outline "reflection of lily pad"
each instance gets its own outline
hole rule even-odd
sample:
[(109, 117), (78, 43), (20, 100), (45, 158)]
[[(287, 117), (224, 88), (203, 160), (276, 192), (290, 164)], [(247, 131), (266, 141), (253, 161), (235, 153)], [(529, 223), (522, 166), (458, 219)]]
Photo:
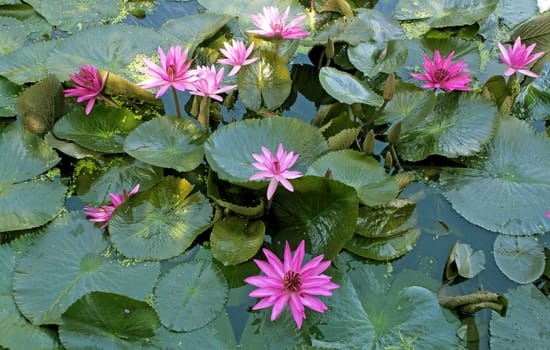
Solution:
[(545, 257), (543, 248), (534, 237), (518, 236), (499, 235), (495, 240), (493, 249), (495, 261), (500, 270), (509, 278), (515, 282), (523, 284), (531, 283), (540, 277), (544, 271), (545, 265)]
[(488, 230), (515, 235), (542, 233), (550, 230), (550, 221), (544, 214), (543, 208), (547, 207), (550, 196), (550, 180), (548, 176), (550, 172), (550, 140), (543, 134), (537, 133), (524, 122), (514, 119), (501, 119), (495, 135), (483, 154), (466, 161), (469, 168), (450, 168), (443, 171), (440, 178), (444, 194), (455, 210), (469, 221)]
[(183, 263), (173, 268), (161, 277), (155, 290), (155, 307), (163, 324), (169, 329), (176, 331), (192, 331), (203, 327), (213, 321), (222, 311), (226, 301), (228, 290), (227, 284), (221, 270), (210, 261), (202, 260), (196, 260), (188, 263)]
[(142, 300), (150, 293), (160, 271), (158, 263), (152, 262), (143, 263), (123, 261), (116, 258), (113, 252), (108, 252), (108, 243), (102, 235), (102, 231), (86, 220), (81, 212), (74, 212), (55, 221), (36, 239), (34, 243), (16, 263), (13, 282), (14, 297), (20, 311), (35, 325), (46, 324), (59, 324), (61, 315), (68, 307), (82, 296), (93, 291), (111, 292)]

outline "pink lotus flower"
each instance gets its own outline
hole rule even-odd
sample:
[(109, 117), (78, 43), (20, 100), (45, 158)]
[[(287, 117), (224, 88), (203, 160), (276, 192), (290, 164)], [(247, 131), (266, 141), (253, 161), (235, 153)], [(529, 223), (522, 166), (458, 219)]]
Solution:
[(100, 207), (95, 207), (85, 206), (84, 211), (85, 215), (93, 217), (87, 220), (91, 222), (105, 222), (100, 228), (104, 228), (108, 226), (108, 223), (111, 218), (112, 214), (116, 208), (126, 201), (130, 197), (138, 192), (141, 184), (138, 184), (128, 193), (124, 188), (122, 194), (116, 194), (110, 193), (109, 196), (113, 205), (109, 205)]
[(500, 58), (508, 67), (504, 73), (506, 76), (510, 76), (517, 72), (536, 78), (539, 76), (527, 68), (527, 65), (539, 59), (545, 53), (541, 52), (531, 55), (531, 53), (536, 46), (535, 42), (528, 47), (521, 43), (521, 38), (518, 36), (515, 41), (513, 46), (509, 45), (507, 50), (499, 41), (498, 46), (501, 52)]
[(232, 44), (230, 45), (226, 42), (224, 42), (225, 49), (220, 49), (221, 52), (226, 58), (218, 60), (218, 63), (232, 65), (233, 67), (228, 76), (233, 76), (240, 70), (241, 66), (247, 65), (253, 63), (258, 59), (257, 57), (249, 59), (246, 58), (252, 53), (254, 47), (254, 43), (251, 43), (248, 50), (243, 42), (232, 39)]
[(64, 90), (64, 97), (78, 96), (77, 101), (79, 103), (84, 101), (88, 101), (87, 105), (85, 109), (85, 114), (88, 115), (91, 111), (96, 100), (103, 90), (108, 74), (104, 74), (102, 78), (97, 69), (91, 65), (85, 65), (84, 67), (80, 67), (78, 73), (74, 74), (69, 74), (70, 77), (76, 85), (74, 88)]
[(263, 155), (259, 154), (251, 154), (257, 162), (253, 162), (252, 166), (261, 171), (249, 177), (249, 180), (257, 180), (269, 178), (271, 179), (267, 191), (267, 199), (270, 200), (275, 192), (279, 182), (288, 190), (291, 192), (295, 191), (292, 185), (288, 180), (298, 178), (304, 175), (299, 171), (292, 171), (288, 170), (296, 161), (299, 157), (299, 154), (294, 155), (293, 151), (289, 152), (284, 151), (282, 144), (279, 144), (277, 152), (275, 157), (265, 146), (262, 146)]
[(270, 6), (270, 7), (263, 7), (263, 14), (251, 15), (254, 25), (260, 29), (254, 30), (248, 30), (249, 33), (257, 34), (257, 35), (265, 37), (272, 37), (278, 39), (300, 39), (308, 36), (310, 34), (298, 25), (307, 17), (305, 15), (299, 16), (287, 25), (286, 23), (290, 9), (290, 7), (287, 7), (281, 19), (280, 17), (280, 13), (278, 8)]
[(546, 212), (546, 215), (549, 219), (550, 217), (550, 212)]
[(453, 64), (451, 63), (454, 53), (454, 51), (450, 53), (448, 57), (441, 57), (440, 53), (437, 49), (434, 53), (434, 58), (433, 63), (427, 55), (424, 55), (424, 61), (423, 66), (426, 74), (411, 73), (411, 76), (420, 80), (426, 81), (422, 88), (428, 89), (429, 88), (442, 89), (448, 92), (455, 90), (466, 91), (470, 91), (473, 89), (465, 85), (472, 81), (470, 78), (471, 72), (464, 72), (464, 70), (467, 66), (462, 59)]
[(209, 97), (218, 101), (222, 102), (223, 98), (218, 94), (220, 94), (233, 89), (237, 87), (237, 85), (232, 85), (221, 87), (224, 74), (224, 68), (221, 68), (219, 72), (217, 72), (215, 67), (213, 64), (210, 68), (206, 66), (198, 66), (193, 72), (196, 77), (196, 81), (194, 81), (193, 85), (189, 90), (190, 94)]
[(193, 86), (192, 84), (196, 79), (192, 71), (189, 70), (192, 60), (186, 61), (188, 54), (187, 48), (183, 52), (181, 46), (173, 46), (169, 48), (167, 56), (159, 46), (158, 51), (160, 59), (160, 66), (146, 58), (143, 58), (144, 63), (150, 68), (141, 70), (151, 78), (137, 84), (147, 89), (151, 89), (160, 87), (159, 91), (155, 95), (157, 99), (164, 94), (170, 87), (180, 91), (189, 90)]
[(254, 259), (254, 261), (266, 276), (259, 275), (248, 277), (243, 281), (259, 288), (251, 292), (248, 296), (256, 298), (263, 298), (252, 309), (256, 310), (272, 306), (271, 321), (275, 320), (281, 313), (287, 304), (298, 328), (302, 327), (302, 322), (306, 317), (304, 306), (321, 313), (327, 310), (327, 306), (316, 295), (332, 296), (331, 290), (341, 287), (331, 281), (331, 276), (321, 274), (330, 266), (331, 260), (322, 262), (323, 255), (317, 256), (302, 267), (305, 251), (305, 243), (302, 239), (293, 257), (288, 242), (286, 242), (283, 263), (270, 250), (262, 249), (268, 261), (266, 262)]

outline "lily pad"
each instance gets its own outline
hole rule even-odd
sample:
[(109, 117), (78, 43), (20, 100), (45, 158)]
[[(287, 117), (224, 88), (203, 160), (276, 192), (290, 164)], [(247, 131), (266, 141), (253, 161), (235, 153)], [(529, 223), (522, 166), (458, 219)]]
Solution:
[[(485, 255), (483, 251), (479, 250), (474, 252), (469, 244), (465, 244), (459, 243), (454, 250), (454, 260), (456, 264), (459, 275), (466, 278), (473, 278), (482, 271), (485, 267)], [(495, 259), (496, 257), (496, 250), (495, 252)]]
[(359, 198), (362, 204), (372, 206), (381, 205), (393, 199), (398, 195), (399, 189), (399, 185), (395, 179), (387, 175), (383, 167), (373, 158), (357, 151), (351, 150), (343, 150), (329, 153), (320, 158), (311, 165), (308, 170), (307, 175), (324, 176), (330, 170), (331, 174), (331, 178), (339, 181), (356, 189)]
[(124, 144), (124, 151), (133, 157), (147, 163), (157, 166), (167, 168), (171, 168), (181, 172), (190, 171), (196, 168), (202, 161), (204, 153), (203, 144), (206, 139), (206, 134), (193, 123), (191, 121), (173, 116), (165, 116), (153, 119), (139, 126), (128, 135)]
[(255, 256), (264, 242), (265, 230), (265, 225), (261, 220), (251, 221), (237, 217), (226, 217), (224, 220), (214, 223), (210, 237), (211, 248), (213, 256), (225, 266), (239, 264), (248, 260)]
[(238, 75), (239, 98), (247, 108), (257, 111), (262, 107), (262, 100), (264, 106), (269, 110), (273, 110), (280, 106), (287, 98), (291, 91), (291, 84), (290, 73), (287, 68), (285, 60), (271, 52), (265, 51), (261, 51), (258, 60), (251, 64), (241, 68)]
[(381, 117), (376, 120), (376, 124), (394, 123), (401, 121), (403, 130), (411, 130), (427, 116), (433, 111), (437, 101), (436, 95), (432, 92), (424, 89), (417, 88), (407, 84), (401, 84), (397, 83), (395, 92), (392, 100), (388, 102), (381, 114)]
[(543, 120), (550, 119), (550, 95), (549, 91), (550, 87), (550, 63), (547, 63), (537, 79), (532, 82), (524, 89), (522, 89), (516, 100), (517, 104), (521, 106), (518, 112), (523, 117), (533, 120)]
[(21, 90), (19, 86), (13, 83), (2, 77), (0, 77), (0, 117), (12, 117), (16, 115), (16, 107), (17, 96)]
[(543, 274), (545, 267), (545, 257), (543, 248), (534, 237), (524, 236), (517, 236), (499, 235), (495, 240), (493, 249), (495, 261), (500, 270), (510, 279), (516, 283), (525, 284), (530, 283), (536, 280)]
[(453, 95), (440, 95), (434, 110), (421, 121), (412, 126), (408, 129), (403, 127), (398, 144), (399, 154), (405, 159), (411, 161), (423, 160), (430, 155), (440, 155), (453, 158), (472, 155), (480, 151), (482, 146), (487, 143), (493, 134), (498, 114), (498, 110), (493, 102), (477, 95), (467, 94), (462, 94), (457, 97)]
[(381, 206), (375, 207), (367, 207), (363, 206), (359, 208), (359, 213), (355, 233), (364, 237), (371, 238), (382, 238), (389, 237), (400, 234), (409, 230), (415, 226), (416, 220), (413, 214), (416, 207), (416, 203), (408, 199), (397, 198)]
[(209, 164), (221, 179), (231, 182), (243, 183), (243, 185), (258, 188), (258, 182), (249, 182), (249, 177), (258, 171), (251, 165), (254, 161), (252, 153), (261, 154), (261, 147), (265, 146), (272, 152), (276, 152), (278, 145), (282, 144), (285, 150), (301, 155), (291, 169), (299, 171), (304, 173), (313, 161), (328, 150), (327, 144), (318, 128), (312, 126), (294, 118), (272, 117), (264, 119), (250, 119), (228, 125), (218, 129), (210, 136), (205, 144), (205, 153)]
[(378, 107), (382, 105), (384, 101), (382, 97), (374, 92), (371, 88), (357, 78), (350, 74), (330, 67), (322, 67), (319, 76), (320, 82), (325, 91), (341, 103), (351, 104), (356, 103), (362, 103)]
[(111, 71), (130, 80), (136, 69), (132, 70), (132, 64), (139, 55), (155, 52), (159, 46), (166, 46), (163, 37), (153, 29), (123, 24), (114, 25), (95, 27), (75, 34), (58, 45), (51, 54), (46, 63), (51, 73), (57, 74), (60, 81), (78, 71), (79, 67), (86, 65), (92, 65), (101, 70)]
[(326, 259), (332, 259), (352, 237), (357, 218), (358, 200), (355, 189), (337, 181), (319, 177), (307, 176), (293, 181), (294, 192), (281, 191), (275, 195), (272, 210), (276, 225), (276, 239), (281, 242), (288, 241), (291, 246), (297, 246), (304, 237), (312, 255), (324, 254)]
[(112, 241), (118, 250), (127, 257), (158, 260), (170, 258), (179, 255), (191, 246), (195, 238), (209, 226), (212, 214), (212, 208), (208, 200), (202, 193), (198, 192), (191, 194), (193, 187), (187, 180), (171, 177), (167, 177), (152, 189), (146, 192), (139, 193), (131, 198), (115, 210), (109, 224), (109, 230)]
[(265, 210), (265, 200), (258, 197), (255, 191), (248, 189), (219, 180), (214, 172), (209, 172), (207, 187), (207, 196), (211, 199), (218, 205), (234, 212), (240, 215), (251, 217), (257, 217), (262, 215)]
[(345, 249), (350, 252), (365, 258), (380, 261), (389, 261), (395, 259), (404, 255), (413, 249), (420, 235), (420, 229), (411, 229), (400, 234), (385, 238), (369, 238), (358, 235), (354, 235), (352, 239), (345, 245)]
[(4, 55), (16, 50), (17, 49), (22, 46), (29, 34), (25, 25), (25, 24), (17, 19), (10, 17), (6, 17), (0, 16), (0, 27), (2, 27), (2, 35), (0, 38), (0, 54)]
[(62, 324), (59, 330), (60, 339), (63, 345), (69, 349), (97, 348), (106, 349), (143, 349), (152, 350), (158, 348), (151, 344), (151, 339), (155, 334), (160, 325), (159, 319), (154, 309), (146, 302), (133, 299), (122, 295), (100, 292), (92, 292), (83, 296), (69, 307), (62, 315)]
[(505, 295), (510, 301), (506, 317), (501, 317), (497, 313), (493, 312), (491, 316), (490, 327), (490, 344), (492, 349), (507, 350), (513, 350), (521, 348), (538, 349), (542, 349), (547, 348), (550, 341), (550, 330), (548, 326), (550, 322), (550, 304), (546, 296), (542, 293), (533, 285), (530, 284), (525, 286), (520, 286), (514, 290), (509, 291)]
[(21, 85), (30, 82), (34, 82), (45, 78), (48, 74), (48, 67), (42, 63), (46, 60), (50, 53), (56, 46), (59, 43), (53, 39), (48, 41), (42, 41), (26, 45), (4, 56), (0, 60), (0, 71), (2, 75), (14, 83)]
[(348, 56), (352, 64), (367, 76), (373, 77), (382, 72), (386, 73), (390, 73), (394, 72), (405, 63), (407, 56), (407, 48), (403, 40), (391, 40), (386, 43), (378, 44), (368, 42), (364, 42), (348, 49)]
[(227, 298), (228, 288), (222, 272), (211, 261), (201, 260), (196, 260), (191, 262), (181, 264), (169, 270), (166, 274), (162, 276), (155, 290), (155, 308), (159, 314), (162, 323), (170, 330), (189, 332), (203, 327), (212, 322), (223, 310)]
[(85, 115), (83, 108), (78, 108), (61, 118), (55, 125), (53, 131), (55, 135), (60, 138), (70, 140), (84, 147), (97, 151), (108, 153), (120, 153), (124, 151), (123, 147), (126, 136), (140, 124), (139, 120), (134, 114), (127, 110), (116, 108), (110, 106), (96, 105), (89, 115)]
[(21, 313), (35, 325), (50, 324), (61, 324), (61, 316), (74, 302), (87, 293), (94, 291), (113, 292), (143, 301), (151, 292), (160, 270), (159, 264), (154, 262), (131, 262), (118, 259), (103, 236), (101, 230), (86, 220), (81, 212), (72, 212), (49, 225), (28, 250), (18, 260), (14, 271), (13, 286), (14, 298)]
[(536, 132), (524, 122), (513, 118), (500, 119), (495, 135), (483, 153), (466, 161), (467, 168), (448, 168), (441, 173), (440, 181), (444, 195), (456, 211), (469, 221), (488, 230), (513, 235), (528, 235), (550, 231), (550, 222), (541, 208), (546, 208), (550, 195), (550, 180), (546, 174), (550, 173), (550, 141), (544, 134)]

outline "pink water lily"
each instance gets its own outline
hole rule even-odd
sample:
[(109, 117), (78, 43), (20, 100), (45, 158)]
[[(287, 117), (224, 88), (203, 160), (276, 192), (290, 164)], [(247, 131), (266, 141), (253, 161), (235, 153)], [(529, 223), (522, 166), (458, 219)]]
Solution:
[(254, 260), (265, 276), (261, 275), (248, 277), (243, 281), (259, 288), (251, 292), (249, 296), (262, 299), (252, 309), (257, 310), (272, 306), (271, 321), (277, 319), (287, 304), (298, 328), (302, 328), (302, 321), (306, 318), (305, 307), (321, 313), (327, 310), (327, 306), (316, 296), (332, 296), (332, 290), (341, 287), (331, 281), (331, 277), (322, 273), (330, 266), (331, 260), (323, 261), (323, 255), (319, 255), (302, 266), (305, 253), (305, 243), (302, 239), (293, 256), (288, 242), (286, 242), (283, 262), (273, 253), (267, 249), (262, 249), (268, 261)]
[(220, 52), (226, 57), (223, 59), (219, 59), (217, 63), (232, 65), (233, 67), (227, 76), (233, 76), (239, 71), (242, 66), (250, 64), (256, 61), (259, 58), (255, 57), (248, 59), (254, 48), (254, 43), (252, 42), (247, 49), (243, 42), (233, 39), (231, 44), (224, 42), (225, 49), (220, 49)]
[(203, 66), (198, 66), (193, 72), (196, 77), (192, 87), (189, 90), (190, 94), (209, 97), (218, 101), (222, 102), (223, 98), (219, 94), (229, 91), (237, 87), (237, 85), (230, 85), (223, 87), (221, 87), (224, 75), (224, 68), (221, 68), (219, 72), (217, 72), (215, 67), (213, 64), (211, 67)]
[(168, 50), (167, 56), (159, 46), (158, 51), (160, 62), (160, 66), (145, 57), (142, 59), (149, 69), (142, 69), (142, 72), (150, 77), (150, 78), (137, 84), (147, 89), (160, 88), (155, 96), (158, 98), (161, 96), (171, 87), (179, 91), (184, 91), (190, 89), (196, 78), (192, 71), (189, 70), (192, 60), (187, 61), (188, 49), (182, 50), (182, 46), (171, 46)]
[(74, 74), (69, 74), (69, 76), (76, 85), (74, 88), (64, 90), (64, 96), (67, 97), (77, 96), (77, 102), (80, 103), (88, 100), (85, 110), (85, 114), (88, 115), (91, 111), (95, 103), (96, 99), (100, 96), (105, 84), (108, 74), (105, 74), (101, 77), (98, 70), (92, 65), (85, 65), (84, 67), (80, 67), (78, 73)]
[(141, 184), (138, 184), (128, 193), (124, 188), (121, 194), (111, 193), (110, 192), (109, 196), (113, 205), (108, 205), (100, 207), (85, 206), (84, 211), (85, 215), (90, 216), (89, 222), (101, 222), (105, 223), (100, 227), (103, 228), (107, 227), (113, 213), (115, 209), (126, 201), (130, 197), (138, 192)]
[(548, 212), (546, 212), (546, 215), (549, 219), (550, 217), (550, 211)]
[(280, 15), (279, 9), (273, 6), (263, 7), (263, 14), (251, 15), (253, 23), (258, 29), (247, 31), (250, 33), (265, 37), (270, 37), (278, 39), (300, 39), (308, 36), (310, 33), (306, 31), (298, 25), (306, 18), (306, 15), (302, 15), (291, 21), (290, 23), (286, 24), (289, 15), (290, 7), (287, 7), (282, 17)]
[(263, 146), (261, 147), (263, 154), (252, 154), (252, 157), (258, 162), (253, 162), (252, 166), (261, 171), (249, 177), (249, 180), (271, 179), (267, 191), (267, 199), (269, 200), (273, 197), (279, 182), (288, 190), (292, 192), (294, 191), (292, 184), (287, 180), (298, 178), (304, 175), (299, 171), (293, 171), (289, 170), (299, 158), (299, 154), (294, 154), (294, 152), (289, 152), (285, 151), (282, 144), (279, 144), (276, 155), (273, 155), (267, 147)]
[(531, 55), (531, 53), (534, 49), (536, 45), (535, 42), (528, 47), (521, 43), (521, 39), (518, 35), (513, 45), (509, 45), (506, 49), (499, 41), (498, 46), (501, 52), (500, 58), (508, 67), (504, 73), (506, 76), (510, 76), (517, 72), (536, 78), (539, 76), (527, 68), (528, 65), (541, 57), (545, 52), (541, 52)]
[(465, 86), (473, 80), (470, 78), (471, 72), (465, 72), (464, 70), (467, 66), (462, 59), (452, 64), (452, 59), (454, 55), (454, 51), (450, 53), (448, 57), (442, 57), (439, 51), (435, 49), (433, 62), (428, 56), (424, 54), (424, 61), (423, 66), (425, 74), (411, 73), (411, 76), (415, 78), (426, 82), (422, 87), (426, 89), (431, 88), (438, 89), (442, 89), (448, 92), (455, 90), (466, 91), (471, 91), (472, 87)]

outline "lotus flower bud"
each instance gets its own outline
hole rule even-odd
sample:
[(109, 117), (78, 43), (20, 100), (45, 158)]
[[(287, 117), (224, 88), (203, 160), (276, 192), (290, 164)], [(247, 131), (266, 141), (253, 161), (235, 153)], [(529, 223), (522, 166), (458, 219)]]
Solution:
[(392, 100), (394, 95), (395, 89), (395, 75), (392, 73), (390, 73), (387, 78), (383, 93), (383, 97), (384, 101), (388, 102)]
[(393, 166), (393, 160), (390, 151), (387, 151), (385, 155), (384, 162), (384, 168), (389, 169)]
[(394, 123), (389, 129), (387, 138), (388, 142), (392, 144), (396, 144), (399, 141), (401, 129), (401, 121)]
[(370, 155), (374, 153), (375, 145), (375, 136), (373, 131), (371, 128), (367, 134), (364, 140), (363, 145), (363, 152), (368, 155)]

